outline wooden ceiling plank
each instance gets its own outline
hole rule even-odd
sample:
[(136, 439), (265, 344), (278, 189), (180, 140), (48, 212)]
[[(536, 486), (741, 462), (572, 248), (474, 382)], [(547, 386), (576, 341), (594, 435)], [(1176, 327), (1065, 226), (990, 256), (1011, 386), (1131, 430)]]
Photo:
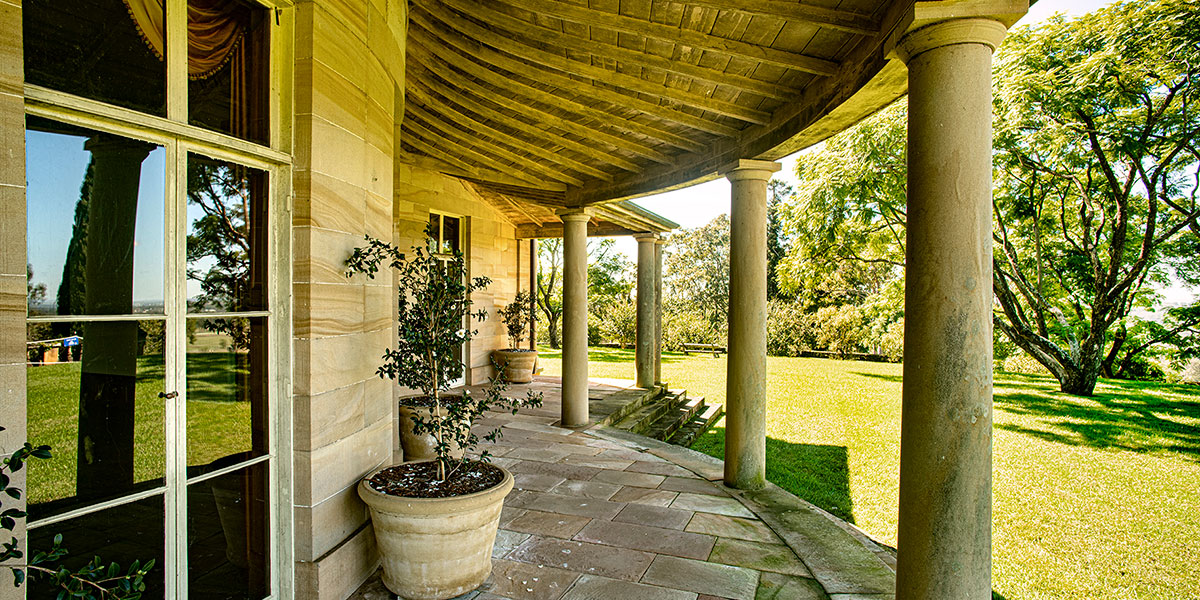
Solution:
[[(459, 155), (481, 165), (485, 165), (490, 169), (500, 172), (510, 172), (513, 177), (527, 182), (535, 187), (545, 182), (531, 176), (525, 172), (518, 170), (472, 148), (459, 142), (448, 139), (450, 131), (434, 132), (436, 126), (423, 124), (416, 119), (406, 118), (402, 127), (413, 132), (431, 141), (436, 140), (446, 145), (454, 147), (459, 151)], [(498, 149), (492, 148), (493, 153)]]
[(862, 36), (874, 36), (879, 34), (881, 30), (879, 23), (869, 15), (799, 3), (794, 0), (687, 0), (688, 4), (721, 10), (734, 11), (752, 15), (768, 16), (790, 21), (799, 21), (826, 28)]
[(728, 86), (752, 92), (763, 96), (786, 101), (794, 98), (797, 94), (796, 90), (773, 83), (671, 60), (665, 57), (595, 40), (585, 40), (532, 24), (514, 16), (512, 8), (502, 4), (477, 4), (464, 0), (442, 0), (446, 4), (462, 11), (469, 11), (475, 16), (495, 26), (519, 33), (533, 40), (573, 52), (587, 54), (602, 60), (611, 59), (716, 85)]
[[(486, 105), (467, 97), (464, 92), (431, 79), (421, 79), (421, 85), (462, 106), (468, 106), (483, 117), (497, 122), (522, 133), (560, 145), (588, 158), (609, 164), (631, 172), (637, 172), (641, 170), (637, 164), (601, 151), (594, 146), (588, 146), (534, 126), (508, 115), (490, 108)], [(432, 75), (433, 71), (427, 71)]]
[(555, 0), (504, 0), (510, 4), (532, 12), (546, 14), (551, 13), (558, 17), (595, 27), (611, 29), (674, 42), (703, 50), (738, 56), (824, 76), (834, 76), (839, 70), (838, 62), (774, 48), (759, 46), (731, 39), (709, 35), (693, 30), (679, 28), (611, 13), (601, 12)]
[[(561, 71), (565, 75), (573, 75), (666, 100), (672, 104), (687, 105), (750, 123), (762, 125), (770, 122), (771, 117), (769, 113), (689, 92), (685, 89), (673, 88), (651, 82), (636, 76), (574, 60), (537, 48), (520, 40), (480, 26), (445, 10), (431, 0), (423, 0), (414, 3), (448, 28), (437, 33), (446, 36), (458, 34), (540, 65)], [(674, 115), (679, 111), (666, 107), (661, 107), (655, 116), (678, 122)], [(538, 69), (522, 65), (521, 70), (527, 70), (535, 78), (540, 74)], [(585, 92), (592, 93), (594, 89), (590, 87)]]
[[(480, 95), (517, 112), (526, 114), (537, 113), (536, 118), (541, 119), (548, 115), (560, 123), (563, 128), (570, 127), (577, 135), (600, 140), (605, 143), (663, 164), (671, 164), (672, 158), (659, 150), (624, 136), (614, 134), (539, 110), (525, 102), (518, 101), (501, 94), (498, 90), (509, 90), (528, 99), (567, 111), (574, 115), (591, 118), (608, 125), (633, 131), (632, 125), (620, 117), (519, 82), (491, 70), (456, 52), (442, 52), (436, 58), (496, 88), (487, 89), (480, 85)], [(458, 77), (460, 85), (471, 85), (464, 78)], [(454, 80), (454, 76), (447, 74), (441, 74), (445, 79)], [(425, 55), (432, 57), (434, 53), (424, 48)]]
[[(432, 127), (443, 132), (445, 137), (453, 138), (456, 143), (475, 150), (485, 155), (492, 154), (524, 167), (545, 179), (558, 181), (577, 186), (582, 185), (582, 180), (568, 174), (563, 170), (553, 168), (511, 151), (499, 144), (490, 144), (463, 133), (461, 123), (455, 122), (442, 115), (415, 103), (406, 104), (406, 118), (408, 114), (408, 108), (412, 108), (411, 114), (419, 118), (428, 127)], [(472, 123), (473, 127), (479, 126)]]
[[(512, 81), (452, 52), (446, 52), (436, 56), (414, 37), (410, 36), (410, 49), (415, 49), (420, 57), (426, 60), (425, 65), (448, 81), (457, 81), (457, 86), (469, 89), (474, 93), (510, 110), (529, 115), (535, 120), (541, 121), (587, 139), (594, 139), (617, 148), (625, 150), (664, 164), (671, 164), (669, 156), (623, 137), (541, 110), (525, 102), (511, 98), (499, 93), (496, 89), (510, 89), (525, 98), (567, 110), (577, 110), (584, 107), (547, 92)], [(440, 60), (498, 88), (492, 89), (461, 77), (457, 77), (436, 63)], [(614, 115), (602, 113), (608, 124), (619, 119)]]
[(477, 129), (515, 149), (535, 155), (545, 160), (555, 163), (560, 167), (577, 171), (610, 182), (612, 178), (610, 174), (565, 156), (551, 152), (527, 141), (522, 140), (506, 132), (494, 128), (485, 122), (477, 120), (459, 111), (450, 104), (436, 99), (423, 87), (414, 87), (408, 89), (409, 97), (424, 101), (427, 110), (453, 121), (456, 125), (469, 129)]
[[(465, 54), (533, 80), (547, 82), (586, 98), (596, 98), (615, 105), (634, 109), (677, 124), (722, 136), (735, 136), (739, 130), (662, 106), (658, 104), (574, 79), (567, 75), (534, 67), (526, 63), (513, 59), (487, 47), (480, 42), (471, 40), (478, 47), (471, 47), (461, 35), (432, 31), (439, 28), (432, 25), (417, 12), (412, 12), (410, 18), (436, 36), (448, 36), (443, 40)], [(582, 111), (592, 118), (650, 137), (684, 150), (695, 152), (703, 149), (705, 145), (673, 132), (643, 124), (622, 119), (615, 123), (613, 115), (577, 101), (553, 95), (559, 101), (576, 105), (565, 109), (577, 113)], [(508, 80), (504, 87), (511, 87), (514, 82)]]
[[(528, 187), (529, 183), (506, 174), (468, 164), (461, 159), (441, 150), (437, 145), (409, 132), (402, 141), (425, 154), (415, 154), (403, 151), (397, 158), (402, 162), (413, 164), (425, 169), (439, 172), (455, 177), (486, 181), (513, 186)], [(555, 183), (547, 186), (553, 188), (539, 191), (552, 193), (565, 191), (565, 185)]]

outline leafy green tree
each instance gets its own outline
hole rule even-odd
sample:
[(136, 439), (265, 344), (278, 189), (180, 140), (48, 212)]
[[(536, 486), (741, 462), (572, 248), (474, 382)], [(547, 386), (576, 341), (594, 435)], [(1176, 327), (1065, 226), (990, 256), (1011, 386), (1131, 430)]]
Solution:
[(907, 103), (901, 100), (828, 140), (817, 150), (800, 155), (795, 166), (799, 184), (792, 199), (780, 208), (786, 233), (791, 243), (779, 268), (781, 289), (797, 297), (806, 307), (861, 303), (903, 274), (905, 244), (906, 144)]
[[(628, 301), (634, 283), (631, 274), (632, 264), (615, 248), (615, 240), (608, 238), (588, 239), (588, 290), (589, 312), (595, 319), (602, 322), (606, 316), (606, 311), (615, 301)], [(563, 314), (562, 293), (563, 246), (561, 238), (552, 238), (539, 241), (539, 268), (537, 278), (537, 304), (547, 325), (549, 342), (552, 348), (558, 349), (562, 343), (559, 325)]]
[(790, 184), (778, 179), (771, 179), (768, 183), (768, 206), (767, 249), (768, 271), (767, 291), (769, 300), (789, 297), (780, 291), (777, 272), (779, 264), (785, 255), (788, 244), (788, 240), (783, 228), (781, 207), (787, 202), (794, 193), (794, 189)]
[(563, 313), (561, 276), (563, 256), (562, 251), (562, 239), (558, 238), (540, 240), (538, 244), (537, 305), (542, 313), (548, 329), (548, 342), (553, 349), (561, 348), (561, 335), (559, 331), (559, 324)]
[(1057, 378), (1064, 392), (1091, 395), (1107, 353), (1111, 327), (1147, 298), (1148, 287), (1172, 276), (1195, 282), (1200, 208), (1196, 203), (1197, 135), (1200, 130), (1200, 11), (1193, 0), (1118, 3), (1072, 21), (1056, 17), (1037, 27), (1012, 32), (996, 56), (995, 125), (996, 163), (994, 285), (998, 306), (993, 323)]
[(664, 308), (669, 312), (692, 311), (701, 315), (718, 338), (723, 337), (726, 326), (729, 296), (729, 270), (730, 224), (729, 215), (721, 214), (702, 227), (681, 230), (671, 233), (667, 239), (666, 253), (664, 268)]

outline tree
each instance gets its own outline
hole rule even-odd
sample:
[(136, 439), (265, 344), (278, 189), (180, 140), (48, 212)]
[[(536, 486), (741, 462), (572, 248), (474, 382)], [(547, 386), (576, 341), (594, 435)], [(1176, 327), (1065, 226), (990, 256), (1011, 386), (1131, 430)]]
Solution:
[(782, 221), (781, 208), (794, 193), (794, 188), (789, 184), (779, 179), (771, 179), (768, 183), (768, 207), (767, 250), (768, 270), (767, 292), (769, 300), (785, 297), (780, 291), (777, 272), (778, 266), (785, 255), (788, 241), (784, 233)]
[(799, 185), (792, 200), (780, 207), (786, 232), (791, 243), (779, 269), (781, 288), (808, 306), (859, 304), (878, 292), (890, 281), (902, 277), (905, 251), (906, 149), (907, 103), (901, 100), (826, 141), (818, 149), (799, 156), (795, 167)]
[(726, 323), (729, 293), (729, 269), (730, 223), (728, 215), (721, 214), (702, 227), (680, 230), (669, 235), (666, 249), (664, 287), (664, 304), (668, 311), (684, 310), (698, 312), (708, 323), (712, 332), (724, 332)]
[(1011, 34), (996, 56), (996, 161), (994, 284), (998, 306), (993, 321), (1014, 343), (1050, 370), (1065, 392), (1090, 396), (1105, 360), (1110, 328), (1147, 297), (1149, 283), (1163, 283), (1169, 276), (1195, 281), (1200, 209), (1196, 203), (1197, 133), (1200, 129), (1200, 9), (1187, 0), (1161, 0), (1152, 2), (1117, 4), (1072, 21), (1055, 17), (1038, 28), (1023, 28)]
[[(623, 255), (616, 251), (615, 239), (588, 239), (588, 288), (589, 312), (603, 319), (609, 306), (617, 300), (627, 301), (634, 282), (630, 276), (631, 264)], [(562, 271), (563, 265), (562, 238), (543, 239), (539, 244), (539, 271), (537, 277), (537, 303), (547, 324), (551, 348), (559, 349), (561, 342), (559, 323), (563, 313), (562, 298)]]

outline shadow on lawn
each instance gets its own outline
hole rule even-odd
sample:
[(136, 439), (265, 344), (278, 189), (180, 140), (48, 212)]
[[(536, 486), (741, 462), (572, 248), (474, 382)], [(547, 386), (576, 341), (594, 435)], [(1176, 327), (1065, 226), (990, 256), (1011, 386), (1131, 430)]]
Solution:
[[(793, 443), (769, 437), (766, 441), (767, 479), (801, 498), (849, 522), (854, 524), (853, 503), (850, 495), (847, 447), (841, 446)], [(725, 427), (714, 427), (695, 441), (691, 448), (713, 456), (724, 457)]]
[(903, 379), (902, 375), (890, 375), (875, 373), (853, 371), (848, 374), (877, 379), (893, 383), (902, 383)]
[(1193, 460), (1200, 460), (1200, 426), (1183, 421), (1200, 421), (1200, 401), (1183, 400), (1160, 393), (1195, 395), (1195, 391), (1184, 387), (1158, 383), (1101, 381), (1094, 396), (1082, 398), (1058, 391), (1056, 382), (1050, 377), (1008, 374), (997, 374), (995, 410), (1031, 418), (1019, 423), (998, 423), (996, 427), (1054, 442), (1106, 449), (1119, 449), (1142, 453), (1167, 451), (1181, 453)]
[[(635, 359), (634, 350), (592, 346), (589, 349), (589, 362), (612, 363), (628, 363), (632, 365)], [(538, 347), (539, 358), (550, 359), (562, 359), (562, 349), (550, 349), (543, 347)], [(667, 364), (680, 362), (690, 357), (674, 353), (663, 353), (662, 358), (662, 363)]]

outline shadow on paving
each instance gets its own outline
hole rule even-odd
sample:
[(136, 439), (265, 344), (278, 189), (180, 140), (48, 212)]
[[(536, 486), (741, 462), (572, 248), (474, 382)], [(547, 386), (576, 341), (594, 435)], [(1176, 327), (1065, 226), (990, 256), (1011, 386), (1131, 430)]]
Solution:
[[(793, 443), (768, 436), (766, 443), (767, 479), (784, 489), (850, 523), (854, 523), (853, 508), (849, 487), (848, 452), (846, 447), (839, 446)], [(725, 427), (715, 427), (696, 440), (692, 448), (712, 456), (723, 457), (724, 451)]]

